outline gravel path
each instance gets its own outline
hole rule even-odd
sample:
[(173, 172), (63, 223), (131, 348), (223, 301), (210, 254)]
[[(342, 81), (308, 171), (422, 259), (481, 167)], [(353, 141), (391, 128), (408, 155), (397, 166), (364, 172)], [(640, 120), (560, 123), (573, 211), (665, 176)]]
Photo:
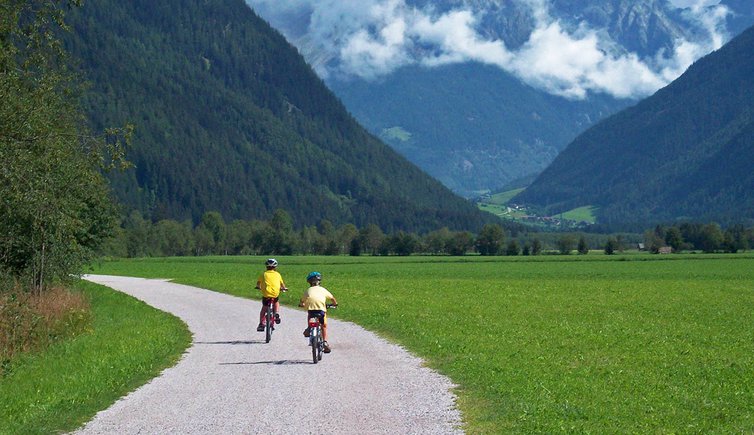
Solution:
[(281, 307), (282, 320), (269, 344), (265, 344), (263, 334), (256, 332), (260, 302), (160, 280), (96, 275), (86, 275), (86, 279), (129, 294), (161, 310), (172, 313), (186, 322), (193, 336), (193, 343), (178, 364), (98, 414), (77, 433), (86, 434), (226, 433), (369, 434), (373, 433), (428, 434), (461, 433), (459, 412), (455, 408), (451, 382), (446, 378), (422, 366), (422, 361), (351, 322), (332, 320), (329, 340), (334, 350), (317, 365), (312, 364), (310, 349), (302, 333), (306, 323), (305, 312)]

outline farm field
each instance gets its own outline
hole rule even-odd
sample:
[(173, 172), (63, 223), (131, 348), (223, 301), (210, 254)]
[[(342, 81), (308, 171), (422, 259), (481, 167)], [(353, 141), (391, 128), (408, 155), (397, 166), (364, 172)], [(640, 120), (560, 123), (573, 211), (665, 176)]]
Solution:
[[(605, 433), (752, 433), (754, 424), (754, 254), (656, 256), (637, 254), (626, 256), (447, 257), (278, 257), (282, 274), (291, 290), (280, 299), (293, 306), (306, 285), (304, 278), (311, 269), (324, 273), (324, 284), (342, 303), (335, 317), (353, 321), (406, 347), (458, 384), (457, 395), (469, 433), (552, 432)], [(252, 290), (257, 275), (263, 270), (263, 257), (204, 257), (107, 261), (94, 267), (95, 273), (164, 278), (245, 297), (258, 297)]]

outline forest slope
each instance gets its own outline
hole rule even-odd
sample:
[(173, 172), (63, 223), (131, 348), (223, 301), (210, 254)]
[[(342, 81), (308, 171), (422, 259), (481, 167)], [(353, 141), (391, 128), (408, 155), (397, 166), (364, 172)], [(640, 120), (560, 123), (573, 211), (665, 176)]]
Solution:
[(652, 96), (596, 125), (573, 141), (535, 181), (530, 187), (516, 197), (514, 201), (543, 208), (550, 214), (587, 205), (599, 206), (598, 221), (607, 224), (641, 223), (690, 219), (728, 223), (751, 221), (754, 213), (754, 105), (754, 28), (750, 28), (722, 48), (699, 60), (681, 77)]
[(110, 175), (115, 193), (126, 209), (136, 209), (154, 219), (198, 219), (206, 211), (217, 210), (227, 219), (269, 218), (276, 208), (288, 210), (297, 225), (312, 224), (326, 218), (336, 224), (351, 222), (359, 226), (374, 223), (386, 230), (422, 231), (444, 226), (474, 230), (490, 219), (393, 151), (358, 125), (292, 46), (250, 10), (242, 0), (205, 1), (103, 1), (89, 2), (70, 16), (74, 31), (66, 43), (92, 84), (84, 100), (93, 128), (134, 123), (137, 129), (129, 158), (136, 167), (125, 174)]

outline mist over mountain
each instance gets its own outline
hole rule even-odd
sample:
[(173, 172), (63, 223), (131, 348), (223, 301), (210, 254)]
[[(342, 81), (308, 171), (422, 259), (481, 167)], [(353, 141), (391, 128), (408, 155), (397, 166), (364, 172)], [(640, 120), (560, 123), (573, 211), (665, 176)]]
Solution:
[(582, 0), (520, 0), (501, 2), (488, 0), (400, 1), (370, 0), (356, 4), (345, 2), (246, 0), (261, 15), (286, 35), (363, 125), (455, 191), (471, 196), (477, 191), (499, 187), (516, 178), (539, 172), (575, 137), (594, 122), (649, 95), (679, 76), (693, 61), (719, 47), (732, 36), (733, 30), (754, 19), (750, 5), (740, 1), (616, 0), (595, 3)]
[(649, 98), (597, 124), (575, 139), (528, 188), (513, 201), (537, 207), (550, 214), (584, 206), (598, 206), (598, 222), (615, 228), (632, 224), (644, 225), (662, 221), (671, 222), (687, 220), (716, 221), (722, 224), (751, 223), (754, 216), (754, 85), (754, 26), (721, 48), (696, 62), (678, 79)]
[(204, 1), (100, 0), (85, 3), (70, 14), (71, 34), (67, 36), (67, 48), (78, 61), (83, 76), (92, 83), (82, 101), (94, 130), (134, 123), (136, 128), (132, 148), (127, 157), (136, 167), (124, 173), (110, 173), (113, 190), (126, 211), (136, 210), (153, 219), (199, 220), (206, 211), (218, 211), (227, 220), (269, 219), (277, 208), (287, 210), (297, 225), (314, 225), (325, 219), (338, 226), (349, 222), (361, 227), (373, 223), (388, 231), (427, 231), (442, 227), (475, 231), (495, 217), (481, 213), (473, 205), (454, 194), (359, 126), (289, 42), (256, 15), (242, 0)]

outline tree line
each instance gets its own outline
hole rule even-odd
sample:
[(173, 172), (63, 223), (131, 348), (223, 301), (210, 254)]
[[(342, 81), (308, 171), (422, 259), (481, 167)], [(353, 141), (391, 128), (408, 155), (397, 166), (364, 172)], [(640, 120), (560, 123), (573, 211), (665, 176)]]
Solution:
[(508, 228), (496, 223), (486, 224), (476, 233), (468, 231), (455, 231), (444, 227), (421, 234), (403, 231), (386, 232), (376, 225), (370, 224), (360, 228), (350, 223), (337, 226), (327, 219), (322, 219), (315, 225), (296, 226), (290, 214), (282, 209), (277, 209), (269, 220), (235, 220), (228, 222), (216, 211), (204, 213), (196, 226), (189, 219), (182, 222), (168, 219), (153, 222), (134, 210), (122, 220), (122, 224), (111, 240), (102, 247), (101, 254), (113, 257), (235, 255), (407, 255), (415, 254), (460, 256), (469, 254), (496, 255), (588, 254), (597, 250), (609, 255), (628, 250), (644, 249), (653, 253), (665, 252), (666, 248), (673, 251), (734, 252), (744, 251), (754, 244), (754, 228), (745, 228), (739, 225), (724, 229), (717, 224), (686, 223), (675, 226), (658, 226), (645, 232), (612, 234), (529, 232), (517, 226)]
[(721, 252), (734, 253), (747, 250), (754, 244), (754, 227), (747, 228), (742, 225), (734, 225), (724, 229), (718, 223), (681, 223), (683, 224), (668, 226), (658, 225), (653, 229), (644, 232), (644, 248), (653, 253), (660, 253), (663, 248), (669, 248), (672, 252), (695, 251), (701, 251), (706, 253)]
[[(277, 209), (269, 220), (237, 220), (227, 223), (219, 212), (208, 212), (203, 214), (199, 223), (194, 226), (190, 219), (180, 222), (169, 219), (153, 222), (145, 218), (137, 211), (133, 211), (125, 218), (116, 234), (102, 249), (102, 254), (117, 257), (228, 255), (405, 255), (417, 253), (441, 255), (462, 255), (472, 252), (477, 252), (483, 255), (498, 255), (510, 250), (507, 240), (515, 246), (517, 252), (524, 252), (517, 239), (510, 238), (518, 230), (508, 231), (500, 224), (485, 224), (477, 234), (467, 231), (454, 231), (444, 227), (423, 234), (401, 231), (386, 233), (377, 225), (369, 224), (360, 228), (350, 223), (337, 226), (327, 219), (322, 219), (315, 225), (294, 226), (294, 222), (289, 213), (282, 209)], [(531, 246), (525, 246), (526, 252), (535, 255), (541, 253), (544, 245), (535, 239)]]

